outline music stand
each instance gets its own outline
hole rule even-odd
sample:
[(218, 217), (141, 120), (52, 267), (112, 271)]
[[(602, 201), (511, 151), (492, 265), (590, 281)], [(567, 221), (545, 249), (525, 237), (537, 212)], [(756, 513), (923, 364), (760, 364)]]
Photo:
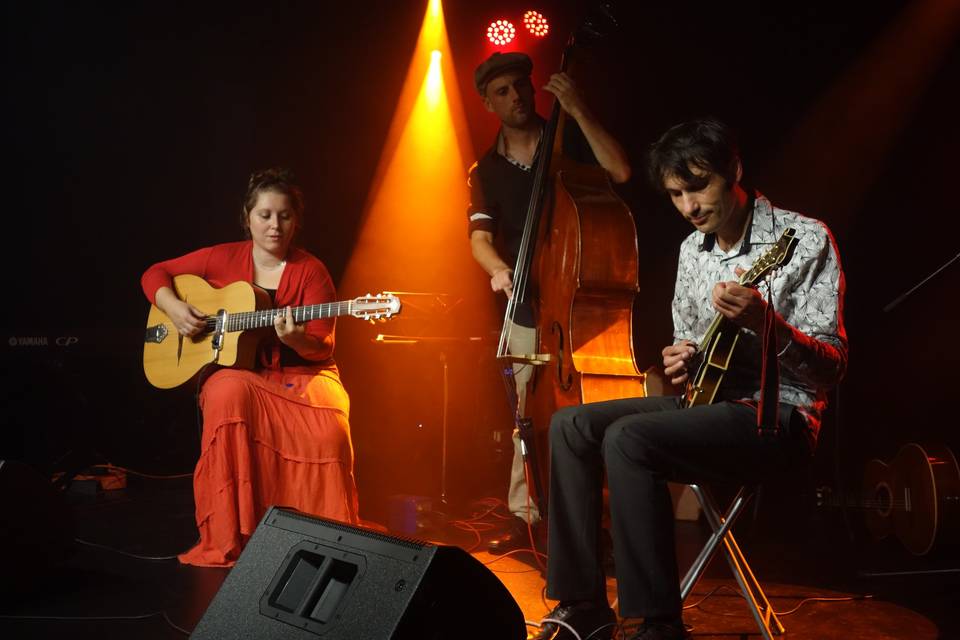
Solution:
[[(476, 336), (424, 335), (379, 334), (371, 341), (379, 345), (439, 346), (439, 359), (442, 369), (442, 390), (443, 397), (441, 419), (441, 503), (447, 505), (447, 459), (449, 396), (449, 375), (448, 352), (452, 347), (482, 343), (484, 338)], [(389, 293), (399, 297), (403, 300), (405, 318), (416, 317), (419, 313), (426, 317), (434, 318), (448, 314), (463, 302), (463, 298), (450, 294), (435, 292), (390, 291)]]
[(464, 343), (475, 344), (483, 341), (483, 338), (475, 336), (460, 337), (454, 336), (415, 336), (379, 334), (372, 341), (378, 344), (389, 345), (440, 345), (439, 356), (442, 368), (442, 382), (443, 396), (441, 426), (441, 503), (447, 504), (446, 479), (449, 390), (447, 350), (444, 345), (456, 345)]

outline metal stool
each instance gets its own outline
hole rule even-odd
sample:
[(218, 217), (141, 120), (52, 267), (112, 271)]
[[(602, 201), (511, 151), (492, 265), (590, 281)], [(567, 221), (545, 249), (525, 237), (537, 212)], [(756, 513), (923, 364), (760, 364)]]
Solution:
[(754, 495), (754, 491), (742, 486), (729, 506), (725, 516), (721, 514), (714, 499), (705, 489), (692, 483), (690, 487), (699, 501), (705, 516), (713, 532), (705, 545), (683, 579), (681, 585), (681, 600), (685, 601), (697, 583), (722, 542), (724, 547), (726, 559), (763, 637), (769, 640), (775, 635), (783, 635), (785, 631), (747, 562), (730, 530), (745, 505)]

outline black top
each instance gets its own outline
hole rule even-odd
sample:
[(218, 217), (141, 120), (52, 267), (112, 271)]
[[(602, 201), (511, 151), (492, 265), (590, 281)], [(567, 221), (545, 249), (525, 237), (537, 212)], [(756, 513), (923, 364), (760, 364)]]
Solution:
[[(497, 150), (500, 137), (499, 133), (493, 145), (469, 170), (468, 180), (471, 196), (467, 211), (469, 227), (468, 233), (478, 230), (493, 232), (498, 253), (510, 265), (516, 266), (518, 257), (536, 169), (543, 154), (538, 146), (533, 166), (526, 167), (501, 155)], [(568, 119), (565, 127), (564, 154), (583, 164), (597, 164), (596, 159), (585, 138), (574, 120)], [(533, 327), (534, 323), (532, 310), (528, 304), (517, 306), (515, 321), (522, 326)]]

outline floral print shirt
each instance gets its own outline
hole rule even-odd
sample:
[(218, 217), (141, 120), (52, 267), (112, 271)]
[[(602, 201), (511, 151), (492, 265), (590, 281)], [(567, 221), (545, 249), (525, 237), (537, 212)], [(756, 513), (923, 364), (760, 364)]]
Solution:
[[(839, 382), (845, 371), (847, 362), (847, 340), (842, 317), (845, 282), (835, 241), (826, 225), (815, 219), (774, 207), (767, 198), (758, 193), (753, 197), (752, 210), (743, 239), (728, 251), (721, 250), (713, 235), (694, 231), (681, 244), (677, 276), (672, 308), (675, 342), (689, 340), (699, 344), (717, 313), (710, 300), (716, 282), (739, 281), (734, 269), (749, 270), (760, 257), (777, 242), (786, 228), (796, 230), (797, 243), (790, 260), (760, 282), (758, 288), (766, 301), (772, 298), (775, 309), (793, 329), (791, 341), (778, 345), (780, 372), (780, 402), (795, 405), (805, 417), (814, 437), (817, 433), (828, 390)], [(754, 331), (742, 329), (730, 366), (721, 383), (718, 400), (758, 400), (760, 395), (760, 374), (762, 363), (762, 342)]]

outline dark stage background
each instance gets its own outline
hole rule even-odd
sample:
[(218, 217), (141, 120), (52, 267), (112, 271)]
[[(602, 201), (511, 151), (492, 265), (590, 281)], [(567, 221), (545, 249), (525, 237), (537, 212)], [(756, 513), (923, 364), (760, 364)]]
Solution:
[[(197, 456), (197, 428), (191, 388), (160, 392), (145, 384), (140, 366), (140, 342), (147, 307), (138, 278), (150, 263), (213, 243), (239, 239), (238, 210), (248, 174), (254, 169), (277, 164), (292, 166), (305, 186), (309, 214), (301, 244), (324, 260), (338, 283), (345, 272), (423, 17), (425, 2), (376, 1), (361, 3), (128, 3), (108, 7), (62, 2), (4, 3), (6, 194), (3, 341), (5, 378), (2, 457), (24, 459), (48, 471), (102, 460), (154, 472), (190, 471)], [(699, 114), (715, 114), (741, 130), (747, 176), (776, 203), (824, 219), (836, 234), (846, 272), (851, 368), (824, 431), (813, 480), (839, 487), (857, 484), (865, 459), (888, 458), (909, 441), (960, 444), (950, 405), (957, 377), (958, 345), (948, 326), (955, 312), (960, 264), (954, 264), (887, 313), (882, 308), (957, 254), (957, 165), (960, 61), (957, 2), (880, 2), (854, 8), (852, 3), (771, 3), (758, 13), (724, 3), (623, 3), (621, 33), (588, 54), (580, 80), (596, 109), (625, 144), (636, 170), (622, 192), (637, 220), (641, 265), (636, 347), (641, 369), (658, 362), (659, 349), (670, 340), (669, 305), (677, 248), (688, 227), (643, 181), (643, 149), (668, 125)], [(339, 352), (343, 380), (354, 401), (353, 427), (363, 517), (382, 518), (385, 496), (398, 492), (438, 496), (442, 369), (439, 354), (410, 351), (373, 355), (396, 384), (372, 387), (351, 353)], [(509, 419), (490, 351), (459, 350), (449, 355), (451, 494), (458, 498), (504, 494), (507, 468)], [(482, 38), (487, 22), (503, 15), (518, 20), (526, 5), (450, 0), (444, 10), (474, 154), (486, 150), (496, 128), (472, 89), (472, 70), (489, 51)], [(539, 4), (554, 21), (552, 38), (531, 47), (538, 86), (559, 63), (559, 46), (582, 4), (552, 2)], [(475, 308), (490, 307), (490, 293), (471, 285), (444, 330), (455, 334)], [(337, 329), (351, 349), (379, 349), (367, 340), (381, 330), (344, 318)], [(416, 241), (418, 227), (383, 229), (400, 243)], [(550, 102), (541, 92), (538, 109), (547, 114)], [(463, 218), (459, 204), (448, 215)]]

